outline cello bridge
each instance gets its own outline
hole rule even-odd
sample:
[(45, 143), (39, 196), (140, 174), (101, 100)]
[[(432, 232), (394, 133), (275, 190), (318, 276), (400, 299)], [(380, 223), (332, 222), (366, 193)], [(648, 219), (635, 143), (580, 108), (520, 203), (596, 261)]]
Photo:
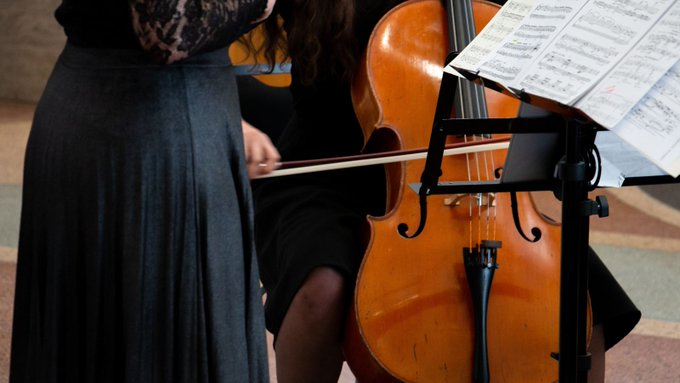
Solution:
[(468, 198), (472, 198), (475, 202), (475, 206), (487, 207), (495, 207), (496, 205), (495, 193), (478, 193), (474, 194), (453, 194), (448, 196), (443, 199), (443, 204), (446, 206), (450, 206), (454, 207), (460, 205), (462, 200)]

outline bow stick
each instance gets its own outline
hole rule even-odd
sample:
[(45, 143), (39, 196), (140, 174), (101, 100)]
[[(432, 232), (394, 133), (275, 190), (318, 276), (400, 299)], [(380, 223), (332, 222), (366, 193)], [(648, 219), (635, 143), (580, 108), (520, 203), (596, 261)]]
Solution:
[[(316, 172), (349, 168), (413, 160), (426, 158), (427, 154), (427, 149), (415, 149), (413, 150), (384, 152), (345, 157), (338, 157), (316, 160), (294, 161), (281, 163), (280, 167), (270, 173), (256, 177), (257, 179)], [(497, 138), (480, 141), (472, 141), (468, 142), (451, 144), (447, 145), (443, 153), (444, 156), (467, 154), (504, 149), (508, 149), (510, 138)]]

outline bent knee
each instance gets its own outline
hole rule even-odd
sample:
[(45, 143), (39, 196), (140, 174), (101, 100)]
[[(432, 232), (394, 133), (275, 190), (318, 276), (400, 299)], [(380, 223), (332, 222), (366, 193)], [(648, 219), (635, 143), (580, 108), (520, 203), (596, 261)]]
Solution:
[(309, 315), (309, 320), (314, 320), (327, 315), (331, 315), (335, 316), (345, 311), (348, 300), (349, 292), (347, 288), (348, 283), (345, 276), (336, 270), (329, 267), (323, 267), (314, 270), (308, 277), (298, 291), (294, 299), (300, 306), (299, 308), (305, 311), (305, 315)]

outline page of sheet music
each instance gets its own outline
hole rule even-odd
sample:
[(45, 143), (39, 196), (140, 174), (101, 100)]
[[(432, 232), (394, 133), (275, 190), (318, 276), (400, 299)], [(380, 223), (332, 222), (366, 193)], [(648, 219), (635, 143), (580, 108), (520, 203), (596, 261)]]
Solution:
[(609, 131), (599, 131), (596, 136), (595, 143), (601, 155), (602, 167), (602, 173), (598, 186), (603, 187), (621, 187), (626, 178), (637, 177), (657, 176), (666, 175), (666, 173), (614, 133)]
[(517, 79), (510, 87), (524, 90), (528, 93), (555, 100), (566, 105), (572, 105), (589, 90), (631, 49), (669, 7), (676, 0), (598, 0), (588, 2), (550, 44), (541, 55), (527, 70), (527, 75)]
[(575, 107), (583, 111), (596, 122), (609, 129), (618, 124), (635, 105), (670, 68), (680, 60), (680, 2), (676, 2), (661, 18), (657, 23), (606, 77), (583, 99), (576, 103)]
[(499, 45), (502, 41), (524, 18), (528, 13), (536, 0), (508, 0), (492, 19), (482, 30), (454, 60), (447, 65), (476, 73), (479, 65), (484, 58)]
[(527, 15), (512, 33), (508, 35), (498, 47), (487, 55), (485, 60), (479, 66), (479, 76), (504, 84), (510, 83), (525, 73), (530, 63), (537, 58), (550, 41), (556, 36), (588, 0), (541, 0), (535, 4)]
[(611, 129), (616, 134), (644, 154), (657, 165), (674, 177), (680, 176), (680, 63), (678, 61), (627, 115), (622, 121)]

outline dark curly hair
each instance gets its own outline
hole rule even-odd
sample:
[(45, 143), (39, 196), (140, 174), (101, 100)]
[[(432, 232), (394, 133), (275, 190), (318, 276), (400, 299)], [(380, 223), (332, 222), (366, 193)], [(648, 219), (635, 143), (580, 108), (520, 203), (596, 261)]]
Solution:
[(358, 49), (354, 31), (355, 0), (278, 0), (272, 14), (263, 24), (264, 41), (260, 49), (271, 68), (282, 57), (295, 59), (296, 73), (304, 85), (312, 85), (321, 75), (321, 68), (328, 71), (328, 75), (341, 81), (351, 79), (357, 62)]

